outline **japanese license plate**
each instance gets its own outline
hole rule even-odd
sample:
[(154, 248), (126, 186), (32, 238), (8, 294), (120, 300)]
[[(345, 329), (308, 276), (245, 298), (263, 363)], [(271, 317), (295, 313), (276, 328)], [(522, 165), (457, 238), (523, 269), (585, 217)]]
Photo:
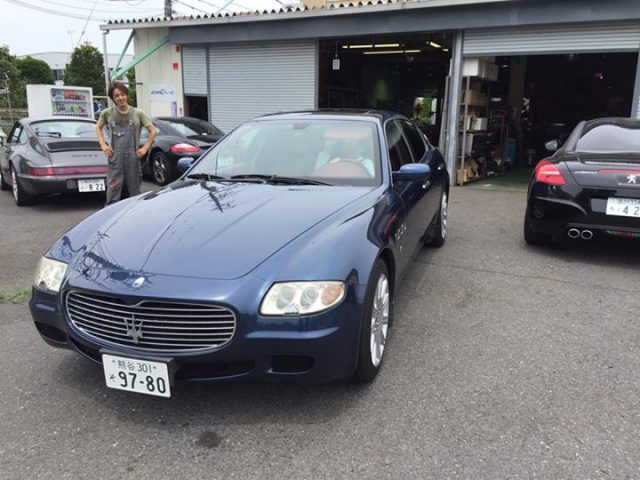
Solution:
[(78, 188), (79, 192), (96, 192), (105, 191), (105, 183), (104, 179), (78, 179)]
[(640, 199), (612, 198), (608, 198), (607, 202), (606, 213), (608, 215), (631, 217), (640, 218)]
[(132, 392), (164, 397), (170, 397), (170, 383), (167, 363), (123, 357), (107, 354), (103, 354), (102, 356), (105, 379), (107, 387)]

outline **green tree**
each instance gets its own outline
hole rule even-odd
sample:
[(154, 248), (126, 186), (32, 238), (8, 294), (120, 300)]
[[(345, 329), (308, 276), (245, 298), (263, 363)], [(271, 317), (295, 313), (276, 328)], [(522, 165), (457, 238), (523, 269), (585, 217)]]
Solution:
[(0, 46), (0, 89), (4, 89), (8, 86), (10, 94), (8, 102), (6, 93), (0, 94), (0, 108), (8, 108), (9, 100), (12, 108), (26, 108), (26, 90), (24, 82), (22, 79), (20, 70), (18, 66), (18, 61), (15, 56), (10, 54), (9, 46)]
[(28, 56), (22, 59), (17, 59), (17, 64), (22, 76), (23, 81), (27, 84), (54, 84), (54, 79), (50, 68), (46, 62)]
[(104, 62), (104, 58), (98, 49), (88, 44), (76, 48), (72, 55), (70, 63), (66, 66), (64, 81), (65, 85), (76, 86), (93, 87), (93, 95), (105, 95)]
[(136, 79), (135, 72), (135, 68), (131, 68), (126, 74), (128, 81), (129, 97), (129, 101), (130, 105), (137, 107)]

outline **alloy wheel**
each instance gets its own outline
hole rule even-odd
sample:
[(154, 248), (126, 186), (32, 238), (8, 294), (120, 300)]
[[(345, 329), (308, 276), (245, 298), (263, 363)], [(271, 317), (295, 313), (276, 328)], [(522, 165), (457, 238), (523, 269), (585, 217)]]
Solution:
[(385, 347), (389, 325), (389, 312), (390, 302), (389, 283), (385, 274), (381, 274), (377, 282), (375, 294), (373, 300), (373, 305), (371, 317), (370, 349), (372, 366), (378, 367), (381, 363)]
[(446, 192), (444, 192), (441, 200), (440, 215), (441, 235), (443, 239), (446, 237), (448, 210), (448, 197)]
[(18, 203), (20, 199), (19, 200), (18, 181), (17, 176), (14, 168), (12, 166), (10, 169), (11, 173), (12, 183), (12, 190), (15, 201)]
[(155, 154), (152, 161), (153, 175), (155, 180), (158, 184), (162, 184), (166, 183), (168, 174), (168, 169), (163, 154)]

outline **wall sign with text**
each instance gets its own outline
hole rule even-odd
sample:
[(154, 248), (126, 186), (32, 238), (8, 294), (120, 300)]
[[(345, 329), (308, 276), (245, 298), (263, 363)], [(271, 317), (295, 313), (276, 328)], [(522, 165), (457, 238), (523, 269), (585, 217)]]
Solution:
[(150, 102), (172, 102), (177, 101), (176, 92), (176, 87), (172, 84), (150, 84)]

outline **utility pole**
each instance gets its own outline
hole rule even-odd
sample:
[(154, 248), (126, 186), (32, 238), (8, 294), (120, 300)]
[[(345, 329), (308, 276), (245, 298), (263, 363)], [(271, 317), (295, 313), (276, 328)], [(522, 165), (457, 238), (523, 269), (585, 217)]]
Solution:
[(9, 78), (7, 72), (4, 72), (5, 87), (5, 91), (7, 98), (7, 103), (9, 111), (10, 118), (13, 122), (13, 114), (10, 101), (10, 100)]
[(164, 14), (165, 18), (171, 18), (172, 16), (172, 0), (165, 0), (164, 3)]

